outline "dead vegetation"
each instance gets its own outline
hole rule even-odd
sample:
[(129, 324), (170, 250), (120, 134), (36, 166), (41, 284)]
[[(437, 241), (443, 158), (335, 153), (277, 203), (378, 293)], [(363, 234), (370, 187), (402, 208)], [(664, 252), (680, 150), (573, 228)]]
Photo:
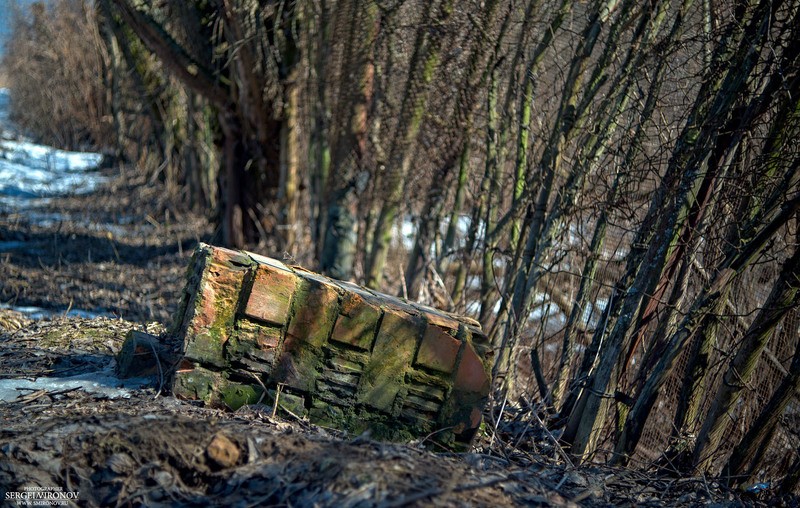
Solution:
[[(758, 494), (727, 490), (712, 478), (676, 478), (664, 470), (641, 471), (597, 466), (575, 467), (564, 459), (552, 436), (538, 423), (535, 408), (512, 408), (506, 404), (497, 427), (490, 423), (468, 453), (438, 453), (422, 441), (406, 444), (378, 443), (367, 435), (351, 436), (281, 415), (273, 416), (271, 406), (247, 406), (235, 413), (204, 408), (158, 393), (154, 386), (131, 391), (129, 398), (112, 399), (80, 390), (22, 392), (16, 400), (0, 404), (3, 428), (0, 432), (0, 493), (19, 491), (27, 486), (60, 486), (66, 491), (80, 491), (80, 505), (97, 506), (157, 505), (196, 506), (223, 503), (229, 506), (512, 506), (620, 506), (705, 505), (725, 506), (790, 504), (797, 500), (769, 498), (770, 492)], [(0, 332), (0, 356), (4, 377), (66, 376), (107, 368), (133, 323), (107, 319), (37, 322), (17, 330)]]

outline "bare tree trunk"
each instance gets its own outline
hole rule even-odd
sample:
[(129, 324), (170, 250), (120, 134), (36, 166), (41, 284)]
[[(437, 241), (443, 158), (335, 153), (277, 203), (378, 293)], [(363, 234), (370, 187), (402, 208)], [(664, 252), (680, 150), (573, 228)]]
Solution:
[[(710, 310), (716, 308), (718, 302), (726, 298), (731, 285), (738, 274), (748, 266), (763, 250), (772, 237), (800, 208), (800, 195), (786, 202), (770, 221), (758, 230), (757, 234), (740, 249), (732, 251), (718, 267), (717, 274), (711, 284), (705, 288), (670, 340), (658, 363), (650, 375), (627, 418), (624, 430), (617, 444), (612, 462), (624, 464), (637, 445), (646, 421), (662, 387), (673, 367), (676, 359), (685, 346), (706, 324)], [(798, 167), (795, 163), (789, 171), (797, 171)]]
[[(506, 323), (493, 372), (495, 376), (506, 377), (510, 368), (511, 350), (526, 320), (530, 297), (537, 280), (534, 267), (534, 260), (541, 255), (539, 248), (540, 236), (546, 220), (548, 207), (555, 177), (561, 165), (561, 152), (575, 125), (579, 91), (583, 82), (583, 74), (588, 60), (600, 35), (602, 26), (617, 6), (618, 0), (599, 0), (594, 3), (567, 76), (559, 110), (550, 136), (538, 165), (542, 174), (540, 189), (533, 205), (533, 212), (528, 225), (527, 241), (522, 255), (521, 265), (515, 275), (511, 297), (510, 315)], [(536, 351), (532, 350), (531, 354), (534, 365), (539, 363)], [(540, 387), (540, 391), (546, 391), (547, 387)], [(506, 316), (500, 315), (497, 319), (502, 320)], [(540, 373), (536, 373), (537, 377), (543, 378)]]
[(313, 50), (308, 53), (314, 59), (309, 58), (309, 68), (313, 70), (313, 80), (316, 85), (313, 103), (313, 122), (311, 126), (309, 153), (311, 159), (309, 180), (310, 198), (311, 237), (317, 259), (321, 259), (326, 225), (327, 190), (331, 159), (328, 137), (329, 133), (330, 108), (327, 93), (327, 71), (331, 54), (330, 27), (330, 8), (327, 0), (319, 0), (319, 15), (311, 17), (310, 29), (315, 36)]
[[(726, 477), (730, 485), (740, 485), (748, 482), (755, 466), (755, 459), (759, 449), (763, 448), (773, 433), (781, 416), (788, 405), (797, 394), (800, 389), (800, 342), (797, 342), (793, 360), (788, 373), (742, 438), (734, 448), (731, 456), (723, 469), (723, 477)], [(789, 473), (780, 488), (784, 492), (791, 492), (797, 486), (800, 458), (789, 469)]]
[(727, 429), (728, 415), (752, 376), (763, 351), (775, 328), (788, 312), (800, 304), (800, 248), (796, 248), (794, 255), (785, 262), (768, 298), (743, 338), (736, 353), (727, 370), (698, 436), (695, 447), (693, 463), (697, 470), (706, 472), (710, 471), (713, 454)]
[[(485, 64), (494, 65), (485, 58), (488, 51), (488, 32), (493, 24), (499, 4), (497, 0), (487, 1), (482, 12), (480, 33), (468, 61), (465, 80), (458, 96), (455, 114), (457, 125), (463, 129), (460, 152), (458, 156), (452, 158), (458, 160), (459, 167), (453, 208), (449, 216), (449, 223), (442, 246), (442, 250), (436, 265), (437, 271), (441, 272), (444, 266), (444, 259), (451, 254), (454, 245), (460, 212), (463, 208), (464, 199), (469, 171), (469, 145), (474, 123), (477, 92), (484, 86), (488, 72), (483, 69)], [(406, 270), (406, 284), (411, 298), (415, 298), (418, 287), (418, 278), (423, 272), (419, 266), (419, 256), (427, 256), (425, 250), (429, 249), (433, 234), (433, 228), (437, 227), (442, 214), (436, 213), (436, 222), (419, 227), (417, 239)], [(457, 300), (462, 289), (466, 273), (459, 270), (456, 283), (450, 299)], [(497, 38), (498, 44), (503, 39), (508, 20), (507, 16)], [(442, 178), (436, 178), (432, 184), (434, 188), (446, 184)], [(441, 196), (440, 202), (444, 200), (444, 190), (435, 190), (436, 194)], [(422, 217), (430, 219), (435, 216), (425, 212)], [(452, 168), (446, 168), (445, 174), (449, 174)], [(451, 164), (449, 155), (445, 160)], [(423, 233), (426, 237), (420, 238)]]
[[(342, 279), (352, 279), (357, 245), (358, 195), (364, 186), (362, 171), (366, 155), (369, 124), (368, 114), (372, 100), (375, 74), (372, 55), (380, 24), (378, 4), (371, 0), (353, 0), (341, 7), (340, 16), (350, 16), (348, 40), (340, 74), (342, 81), (341, 102), (338, 108), (341, 118), (334, 150), (331, 180), (332, 188), (327, 212), (325, 237), (321, 260), (321, 270), (334, 277)], [(360, 31), (361, 26), (367, 28), (366, 34)], [(352, 87), (353, 82), (357, 83), (357, 87)]]
[[(498, 86), (496, 74), (496, 68), (491, 73), (487, 104), (487, 121), (486, 144), (487, 153), (484, 180), (486, 187), (481, 189), (481, 199), (485, 201), (485, 215), (482, 216), (486, 233), (495, 227), (496, 219), (496, 208), (493, 199), (502, 200), (498, 195), (500, 174), (498, 146), (498, 123), (497, 102)], [(495, 289), (494, 257), (497, 246), (496, 237), (490, 237), (486, 234), (482, 255), (482, 275), (481, 279), (479, 321), (483, 323), (488, 321), (494, 306), (492, 299)]]
[[(386, 198), (383, 202), (374, 228), (375, 232), (367, 272), (367, 286), (374, 288), (379, 287), (382, 281), (393, 226), (400, 210), (403, 186), (408, 174), (415, 144), (426, 109), (428, 88), (438, 68), (445, 32), (442, 26), (448, 21), (452, 14), (454, 6), (453, 0), (442, 0), (438, 7), (434, 23), (440, 26), (426, 37), (421, 32), (415, 48), (415, 54), (412, 58), (400, 113), (399, 127), (390, 151), (388, 165), (386, 172)], [(427, 44), (422, 43), (427, 38)]]
[(285, 89), (284, 121), (281, 126), (280, 137), (280, 181), (278, 198), (281, 202), (282, 216), (281, 225), (284, 229), (283, 240), (283, 249), (292, 254), (296, 246), (298, 223), (299, 175), (300, 171), (299, 164), (299, 132), (300, 128), (298, 116), (299, 100), (299, 89), (297, 69), (290, 73)]
[[(463, 210), (469, 171), (470, 142), (468, 137), (464, 139), (461, 152), (459, 156), (459, 168), (454, 199), (453, 208), (449, 216), (448, 225), (444, 239), (442, 243), (442, 249), (440, 257), (437, 264), (437, 270), (441, 273), (448, 264), (445, 259), (453, 255), (458, 226), (461, 216), (461, 210)], [(451, 299), (456, 302), (460, 300), (460, 296), (465, 284), (466, 274), (466, 259), (459, 266), (453, 287), (451, 291)]]
[(800, 485), (800, 448), (796, 452), (797, 456), (796, 458), (788, 470), (789, 471), (781, 483), (779, 489), (779, 493), (786, 495), (792, 494), (797, 492), (798, 485)]
[[(669, 210), (662, 214), (642, 265), (646, 269), (640, 269), (622, 304), (620, 315), (607, 341), (606, 347), (592, 381), (592, 389), (583, 391), (580, 412), (573, 411), (565, 438), (572, 446), (572, 453), (578, 458), (587, 458), (595, 451), (609, 408), (608, 394), (614, 393), (616, 389), (614, 373), (622, 351), (630, 347), (631, 332), (641, 330), (641, 323), (636, 320), (642, 317), (642, 303), (648, 295), (655, 295), (657, 291), (663, 291), (665, 270), (676, 264), (671, 261), (676, 253), (677, 242), (686, 226), (687, 213), (695, 206), (697, 185), (706, 185), (716, 177), (703, 165), (710, 152), (716, 134), (730, 113), (735, 99), (745, 89), (748, 78), (757, 61), (758, 53), (751, 44), (763, 37), (773, 14), (764, 0), (759, 6), (752, 22), (748, 26), (733, 54), (727, 57), (727, 47), (721, 46), (719, 59), (726, 70), (718, 79), (707, 81), (699, 93), (697, 101), (676, 145), (662, 186), (667, 189), (676, 181), (678, 191)], [(707, 306), (703, 308), (704, 321), (709, 310)]]

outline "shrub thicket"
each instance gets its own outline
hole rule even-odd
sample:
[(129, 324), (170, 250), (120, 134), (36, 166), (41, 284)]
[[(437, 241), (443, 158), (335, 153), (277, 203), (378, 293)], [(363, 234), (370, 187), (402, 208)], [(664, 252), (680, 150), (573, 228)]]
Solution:
[(35, 3), (27, 13), (17, 9), (13, 14), (11, 37), (7, 44), (3, 64), (12, 104), (11, 116), (21, 129), (41, 141), (69, 149), (90, 148), (106, 148), (113, 145), (113, 129), (106, 83), (107, 58), (98, 42), (100, 36), (91, 7), (83, 0), (64, 0), (48, 6), (43, 3)]

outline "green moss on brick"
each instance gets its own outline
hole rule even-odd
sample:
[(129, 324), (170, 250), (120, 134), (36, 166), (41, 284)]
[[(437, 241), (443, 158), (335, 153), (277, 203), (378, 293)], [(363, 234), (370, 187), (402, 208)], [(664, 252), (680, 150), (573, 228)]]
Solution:
[(223, 344), (228, 338), (233, 328), (236, 310), (238, 306), (239, 298), (247, 267), (231, 261), (239, 253), (222, 249), (213, 249), (206, 263), (197, 291), (197, 295), (192, 302), (193, 308), (187, 311), (187, 319), (185, 335), (185, 355), (189, 359), (219, 367), (227, 367), (223, 352)]
[(208, 404), (212, 401), (213, 395), (220, 385), (222, 378), (218, 374), (200, 367), (192, 368), (194, 369), (178, 371), (175, 376), (173, 386), (173, 391), (174, 395), (180, 398), (192, 400), (201, 400)]
[(369, 304), (356, 294), (349, 294), (344, 297), (341, 312), (335, 324), (331, 339), (337, 342), (355, 347), (362, 350), (369, 350), (375, 337), (378, 323), (381, 317), (381, 310)]
[(412, 362), (416, 349), (418, 340), (423, 324), (409, 315), (387, 310), (383, 318), (370, 359), (363, 371), (360, 382), (357, 397), (358, 401), (380, 410), (390, 412), (397, 396), (403, 388), (405, 374)]
[(295, 294), (290, 320), (287, 330), (287, 335), (303, 339), (304, 343), (319, 348), (325, 343), (330, 335), (339, 312), (338, 300), (339, 296), (333, 287), (305, 277), (300, 277)]
[(199, 333), (193, 337), (191, 341), (187, 342), (185, 353), (187, 357), (200, 363), (222, 368), (226, 367), (227, 363), (224, 358), (223, 349), (224, 343), (219, 333), (209, 329), (209, 331)]
[(277, 349), (281, 336), (280, 328), (255, 323), (246, 319), (240, 319), (237, 323), (236, 327), (225, 345), (225, 358), (235, 363), (245, 361), (249, 365), (256, 364), (258, 372), (270, 372), (275, 359)]
[(226, 382), (220, 388), (220, 397), (226, 406), (232, 410), (238, 409), (244, 405), (257, 403), (262, 397), (263, 393), (263, 389), (259, 386), (245, 384)]

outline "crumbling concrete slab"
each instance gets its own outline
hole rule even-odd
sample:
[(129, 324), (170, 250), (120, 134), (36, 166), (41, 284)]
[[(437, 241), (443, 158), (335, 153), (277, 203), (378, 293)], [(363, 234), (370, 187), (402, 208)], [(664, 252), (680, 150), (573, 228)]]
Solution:
[(357, 433), (370, 431), (375, 438), (412, 439), (435, 434), (441, 442), (469, 442), (478, 428), (490, 388), (491, 350), (478, 322), (333, 279), (265, 257), (201, 244), (191, 260), (179, 310), (166, 342), (179, 357), (169, 379), (176, 397), (201, 401), (210, 406), (233, 409), (253, 403), (277, 404), (297, 416), (308, 417), (311, 421)]

